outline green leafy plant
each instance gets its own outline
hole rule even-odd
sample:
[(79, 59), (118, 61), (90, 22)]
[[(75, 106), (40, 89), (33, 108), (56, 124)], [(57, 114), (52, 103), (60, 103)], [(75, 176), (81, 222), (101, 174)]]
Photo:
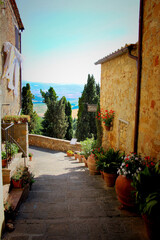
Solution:
[(90, 155), (93, 149), (95, 142), (94, 138), (93, 137), (91, 138), (86, 138), (86, 140), (80, 142), (81, 144), (82, 151), (84, 154), (83, 155), (85, 156), (86, 160)]
[(19, 149), (19, 148), (15, 143), (7, 142), (6, 143), (5, 147), (8, 149), (11, 154), (11, 156), (13, 156), (18, 153)]
[(159, 160), (156, 164), (152, 161), (145, 161), (144, 164), (144, 169), (136, 173), (133, 178), (133, 182), (132, 185), (135, 189), (136, 196), (136, 200), (139, 210), (141, 214), (145, 214), (148, 216), (152, 217), (156, 217), (158, 216), (160, 221), (160, 162)]
[(117, 170), (120, 166), (122, 162), (122, 158), (123, 152), (121, 155), (119, 151), (120, 150), (115, 150), (112, 148), (111, 148), (106, 151), (101, 147), (102, 148), (98, 148), (94, 149), (93, 153), (94, 153), (96, 160), (97, 171), (98, 170), (103, 171), (109, 173), (117, 173)]
[(6, 153), (7, 152), (3, 151), (1, 152), (1, 156), (3, 160), (6, 159)]
[(7, 201), (4, 203), (4, 207), (5, 219), (6, 223), (8, 220), (13, 220), (15, 216), (15, 214), (13, 206)]
[(12, 177), (13, 180), (16, 181), (22, 180), (22, 186), (26, 186), (24, 185), (29, 184), (31, 185), (34, 181), (34, 176), (28, 169), (28, 167), (21, 167), (17, 168), (17, 169), (15, 173)]
[(33, 156), (33, 153), (29, 153), (28, 156), (31, 157)]
[(117, 171), (120, 166), (122, 162), (122, 155), (124, 154), (120, 154), (119, 150), (115, 150), (112, 148), (110, 148), (107, 152), (106, 150), (105, 156), (105, 160), (103, 164), (103, 171), (109, 173), (117, 173)]

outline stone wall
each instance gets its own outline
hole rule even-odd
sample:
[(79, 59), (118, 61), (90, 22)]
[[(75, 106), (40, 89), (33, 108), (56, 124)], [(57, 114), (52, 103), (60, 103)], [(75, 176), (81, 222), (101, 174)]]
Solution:
[[(109, 131), (105, 130), (103, 125), (103, 133), (102, 146), (106, 149), (109, 147), (119, 148), (124, 151), (129, 152), (133, 151), (134, 143), (134, 126), (135, 112), (136, 92), (137, 72), (136, 61), (130, 58), (126, 52), (124, 54), (106, 62), (101, 64), (101, 94), (100, 103), (102, 110), (107, 110), (105, 109), (111, 110), (111, 109), (115, 111), (115, 116), (113, 124), (113, 128)], [(133, 49), (132, 54), (136, 56), (138, 51)]]
[(140, 114), (139, 138), (138, 145), (138, 151), (159, 159), (160, 159), (160, 0), (155, 0), (147, 1), (149, 0), (144, 0), (143, 30), (142, 53), (142, 70), (141, 91)]
[[(15, 46), (15, 25), (18, 29), (18, 24), (11, 5), (9, 0), (6, 0), (6, 7), (7, 8), (3, 9), (3, 4), (0, 5), (0, 53), (1, 51), (0, 58), (0, 80), (3, 72), (3, 68), (6, 57), (6, 55), (3, 50), (3, 46), (4, 42), (9, 42), (13, 45)], [(2, 117), (5, 115), (16, 115), (19, 113), (21, 106), (21, 91), (20, 87), (21, 87), (20, 81), (19, 80), (18, 92), (18, 96), (15, 97), (13, 90), (10, 90), (7, 88), (8, 84), (7, 80), (3, 80), (0, 84), (1, 84), (2, 92)]]
[(29, 145), (32, 146), (36, 146), (38, 147), (50, 149), (58, 151), (66, 152), (68, 150), (77, 151), (81, 151), (81, 144), (79, 143), (74, 144), (76, 145), (72, 145), (71, 146), (70, 141), (61, 139), (54, 138), (42, 136), (40, 135), (29, 134)]

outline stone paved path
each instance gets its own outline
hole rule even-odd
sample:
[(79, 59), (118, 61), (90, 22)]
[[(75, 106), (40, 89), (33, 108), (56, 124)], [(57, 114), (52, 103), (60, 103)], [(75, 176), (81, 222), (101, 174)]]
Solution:
[(21, 205), (18, 215), (15, 221), (15, 231), (5, 234), (3, 239), (6, 240), (108, 240), (147, 240), (143, 222), (141, 218), (135, 214), (130, 212), (118, 209), (119, 203), (117, 200), (114, 188), (107, 188), (101, 176), (90, 176), (88, 169), (84, 167), (84, 164), (65, 156), (66, 154), (38, 148), (33, 148), (29, 150), (33, 152), (34, 156), (31, 166), (34, 170), (36, 181), (33, 185), (32, 189), (26, 202)]

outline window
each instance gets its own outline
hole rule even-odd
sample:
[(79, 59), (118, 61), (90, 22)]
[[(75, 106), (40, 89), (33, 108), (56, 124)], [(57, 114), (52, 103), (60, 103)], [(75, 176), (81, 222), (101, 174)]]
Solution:
[(19, 51), (19, 31), (17, 27), (15, 25), (15, 46)]

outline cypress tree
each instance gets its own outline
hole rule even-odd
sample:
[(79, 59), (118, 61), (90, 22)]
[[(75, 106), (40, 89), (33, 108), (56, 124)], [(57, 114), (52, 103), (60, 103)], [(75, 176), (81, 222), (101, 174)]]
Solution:
[(88, 112), (88, 108), (87, 104), (97, 104), (98, 100), (99, 100), (99, 96), (97, 95), (95, 79), (94, 79), (93, 75), (88, 75), (87, 84), (85, 84), (82, 94), (81, 98), (79, 98), (79, 104), (78, 117), (77, 124), (76, 137), (77, 137), (79, 141), (85, 140), (87, 137), (90, 138), (91, 138), (93, 134), (96, 139), (97, 136), (96, 122), (95, 118), (96, 114), (93, 112)]
[(34, 99), (34, 95), (31, 92), (30, 84), (28, 82), (22, 89), (22, 114), (27, 115), (31, 116), (30, 117), (30, 122), (28, 124), (29, 133), (35, 133), (35, 128), (36, 130), (38, 120), (38, 116), (36, 112), (36, 111), (33, 110), (33, 106), (32, 99)]
[[(100, 147), (102, 144), (102, 138), (103, 132), (102, 128), (101, 119), (100, 119), (97, 117), (96, 118), (96, 122), (97, 132), (97, 147)], [(96, 116), (99, 116), (98, 115), (98, 114), (100, 111), (100, 103), (99, 101), (97, 107)]]
[(43, 98), (43, 100), (47, 105), (47, 110), (44, 115), (44, 119), (42, 123), (43, 129), (43, 131), (42, 129), (44, 135), (61, 139), (64, 139), (68, 125), (66, 116), (65, 111), (65, 105), (63, 99), (62, 97), (62, 99), (58, 101), (57, 99), (58, 97), (56, 94), (56, 93), (52, 87), (50, 87), (50, 88), (46, 93), (41, 90), (40, 91)]
[(73, 131), (72, 116), (72, 111), (70, 102), (65, 99), (67, 98), (63, 96), (62, 98), (63, 102), (65, 105), (65, 112), (68, 124), (68, 126), (66, 132), (65, 139), (70, 140), (72, 139), (73, 135)]

